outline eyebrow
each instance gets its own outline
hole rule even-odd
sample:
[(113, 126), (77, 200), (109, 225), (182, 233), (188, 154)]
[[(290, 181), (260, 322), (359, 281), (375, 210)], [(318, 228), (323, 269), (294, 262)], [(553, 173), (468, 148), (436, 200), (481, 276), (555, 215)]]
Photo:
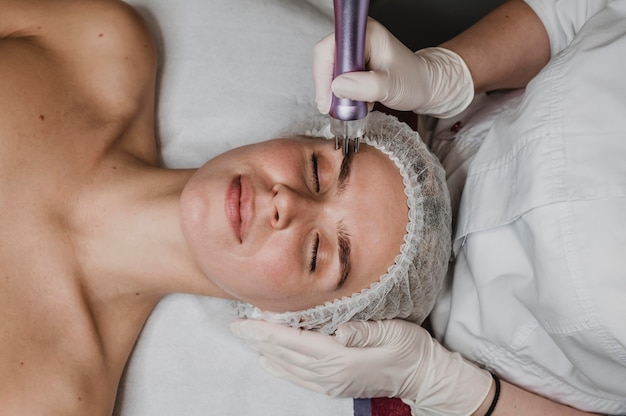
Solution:
[[(351, 271), (351, 259), (350, 255), (351, 249), (351, 243), (349, 238), (349, 234), (341, 222), (337, 223), (338, 248), (338, 252), (340, 264), (340, 278), (335, 290), (341, 289), (345, 283)], [(343, 159), (341, 165), (338, 177), (337, 194), (341, 196), (347, 185), (351, 170), (353, 157), (353, 153), (349, 152)]]
[(351, 269), (351, 260), (350, 256), (351, 248), (351, 243), (347, 232), (344, 226), (340, 223), (337, 224), (338, 244), (338, 249), (340, 265), (340, 278), (335, 290), (341, 289), (346, 281), (350, 273)]
[(345, 189), (347, 185), (351, 170), (353, 158), (353, 152), (348, 152), (350, 153), (346, 154), (342, 160), (338, 176), (337, 195), (341, 195)]

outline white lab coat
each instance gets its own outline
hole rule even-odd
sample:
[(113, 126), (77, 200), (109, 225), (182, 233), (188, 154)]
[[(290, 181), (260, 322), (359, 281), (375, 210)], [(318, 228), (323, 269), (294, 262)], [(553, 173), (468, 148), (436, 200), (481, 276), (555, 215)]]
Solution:
[[(612, 414), (626, 414), (626, 1), (576, 0), (557, 1), (527, 0), (548, 28), (554, 58), (523, 92), (508, 94), (500, 102), (498, 96), (480, 96), (477, 100), (492, 101), (490, 111), (478, 118), (475, 105), (437, 131), (433, 145), (447, 169), (453, 203), (460, 200), (455, 226), (453, 276), (445, 287), (431, 317), (435, 335), (448, 348), (497, 372), (505, 379), (524, 388), (581, 409)], [(449, 130), (458, 120), (465, 124), (457, 133)], [(482, 121), (472, 126), (473, 119)]]

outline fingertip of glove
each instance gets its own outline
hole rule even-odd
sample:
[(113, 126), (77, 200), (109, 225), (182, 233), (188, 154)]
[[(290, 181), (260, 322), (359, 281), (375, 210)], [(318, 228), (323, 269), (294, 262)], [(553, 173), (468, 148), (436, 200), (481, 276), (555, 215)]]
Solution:
[(241, 337), (243, 334), (242, 326), (245, 321), (240, 319), (234, 321), (230, 323), (230, 329), (233, 334), (239, 337)]
[(367, 72), (360, 72), (356, 73), (350, 72), (338, 76), (332, 81), (331, 88), (334, 94), (338, 96), (341, 95), (348, 95), (353, 94), (357, 90), (363, 87), (363, 82), (364, 75), (367, 76)]
[(287, 373), (280, 367), (276, 365), (269, 359), (265, 356), (260, 356), (258, 360), (260, 367), (270, 374), (276, 377), (284, 377)]
[(323, 99), (319, 98), (321, 99), (316, 99), (316, 105), (318, 110), (321, 114), (326, 115), (329, 113), (330, 107), (330, 99), (324, 98)]
[(363, 322), (357, 321), (352, 321), (341, 324), (335, 332), (335, 341), (343, 345), (348, 347), (355, 346), (359, 346), (361, 341), (361, 327), (363, 326)]
[(255, 321), (250, 320), (246, 319), (240, 319), (233, 321), (230, 325), (230, 329), (232, 333), (240, 338), (245, 339), (254, 339), (258, 337), (259, 329), (257, 325), (255, 325)]

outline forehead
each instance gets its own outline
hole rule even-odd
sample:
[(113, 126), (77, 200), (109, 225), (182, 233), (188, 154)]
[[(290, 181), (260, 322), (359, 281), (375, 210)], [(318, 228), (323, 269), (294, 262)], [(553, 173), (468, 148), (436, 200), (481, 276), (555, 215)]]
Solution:
[(360, 151), (353, 155), (352, 170), (344, 198), (347, 205), (344, 215), (344, 220), (352, 241), (354, 267), (351, 280), (346, 285), (341, 296), (349, 296), (369, 286), (383, 275), (393, 263), (403, 243), (407, 224), (409, 220), (407, 199), (404, 189), (404, 184), (399, 169), (388, 156), (372, 146), (362, 145)]

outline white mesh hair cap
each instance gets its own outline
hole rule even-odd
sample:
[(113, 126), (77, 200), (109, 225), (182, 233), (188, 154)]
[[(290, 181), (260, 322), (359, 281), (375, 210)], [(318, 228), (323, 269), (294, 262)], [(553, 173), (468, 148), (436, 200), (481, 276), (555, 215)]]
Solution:
[[(451, 245), (451, 209), (444, 171), (438, 160), (421, 140), (417, 132), (394, 117), (373, 111), (369, 116), (367, 131), (362, 141), (378, 149), (390, 157), (398, 168), (402, 176), (409, 209), (409, 214), (404, 241), (393, 263), (380, 279), (358, 293), (304, 310), (280, 313), (264, 311), (244, 302), (235, 302), (238, 316), (283, 324), (304, 329), (312, 329), (328, 334), (334, 333), (339, 325), (350, 320), (376, 320), (400, 318), (421, 324), (432, 309), (443, 282), (449, 264)], [(327, 117), (321, 117), (287, 132), (316, 137), (332, 138)]]

